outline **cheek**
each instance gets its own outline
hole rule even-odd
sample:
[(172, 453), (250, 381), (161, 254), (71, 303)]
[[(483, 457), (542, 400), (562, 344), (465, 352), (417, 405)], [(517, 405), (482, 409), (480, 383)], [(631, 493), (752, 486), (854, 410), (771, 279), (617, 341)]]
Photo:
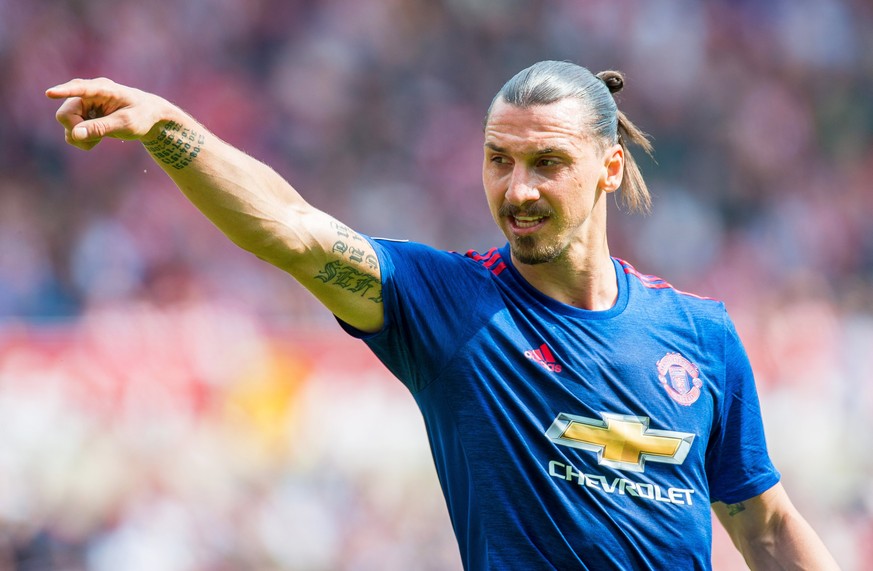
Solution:
[(598, 179), (595, 173), (591, 173), (577, 172), (568, 178), (566, 186), (568, 189), (572, 189), (577, 201), (580, 202), (588, 202), (594, 199), (598, 183)]
[(500, 179), (487, 171), (483, 173), (482, 182), (487, 201), (493, 208), (496, 203), (497, 208), (502, 204), (505, 193), (501, 185)]

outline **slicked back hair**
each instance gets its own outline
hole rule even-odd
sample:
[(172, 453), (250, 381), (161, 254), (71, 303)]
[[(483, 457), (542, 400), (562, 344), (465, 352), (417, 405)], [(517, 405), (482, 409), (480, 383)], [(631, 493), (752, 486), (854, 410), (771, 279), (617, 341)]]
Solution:
[(569, 98), (581, 101), (586, 114), (582, 119), (583, 128), (604, 148), (617, 143), (621, 145), (624, 153), (624, 170), (621, 191), (621, 200), (630, 211), (646, 213), (651, 209), (651, 197), (640, 170), (628, 148), (628, 143), (635, 143), (651, 156), (652, 146), (645, 133), (636, 127), (617, 107), (614, 96), (624, 87), (624, 76), (619, 72), (610, 70), (594, 74), (584, 67), (569, 62), (555, 61), (541, 61), (521, 71), (504, 84), (492, 101), (485, 119), (486, 126), (496, 101), (502, 100), (511, 105), (523, 108), (540, 105), (546, 105)]

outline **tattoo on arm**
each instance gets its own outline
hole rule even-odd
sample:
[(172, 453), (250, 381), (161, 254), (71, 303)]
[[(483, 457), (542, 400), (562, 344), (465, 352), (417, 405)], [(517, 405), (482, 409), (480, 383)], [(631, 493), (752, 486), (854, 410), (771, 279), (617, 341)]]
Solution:
[(330, 223), (336, 232), (339, 237), (347, 240), (351, 240), (355, 242), (365, 242), (364, 238), (348, 227), (334, 220)]
[(198, 155), (205, 145), (206, 139), (205, 135), (171, 120), (164, 127), (156, 139), (144, 144), (145, 149), (157, 160), (175, 169), (180, 170), (189, 165)]
[(378, 304), (382, 304), (382, 293), (381, 286), (375, 277), (362, 272), (340, 261), (336, 260), (328, 263), (314, 278), (326, 284), (333, 284), (352, 293), (357, 293), (362, 297)]
[(332, 252), (347, 257), (351, 261), (359, 265), (365, 265), (373, 270), (378, 270), (378, 261), (375, 255), (365, 253), (365, 250), (360, 247), (366, 244), (366, 240), (360, 235), (349, 228), (333, 220), (330, 225), (335, 229), (338, 238), (332, 247)]
[(332, 220), (331, 225), (336, 232), (337, 238), (331, 249), (332, 253), (353, 263), (349, 264), (341, 260), (335, 260), (328, 263), (323, 268), (314, 278), (327, 284), (332, 284), (379, 304), (383, 303), (381, 285), (378, 279), (366, 272), (366, 268), (373, 271), (378, 270), (378, 259), (372, 254), (367, 254), (362, 246), (366, 245), (366, 240), (361, 236), (346, 226)]
[(337, 240), (332, 247), (332, 252), (338, 254), (348, 257), (351, 261), (360, 265), (365, 263), (370, 269), (375, 270), (378, 268), (378, 263), (376, 257), (370, 254), (366, 254), (364, 250), (352, 246), (341, 240)]
[(728, 515), (732, 517), (741, 512), (745, 511), (746, 508), (742, 502), (727, 505), (728, 511)]

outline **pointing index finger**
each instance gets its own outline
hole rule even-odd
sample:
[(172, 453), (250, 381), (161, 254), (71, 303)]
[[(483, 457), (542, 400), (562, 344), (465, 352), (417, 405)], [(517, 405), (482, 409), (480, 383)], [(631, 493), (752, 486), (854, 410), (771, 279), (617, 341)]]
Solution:
[(54, 99), (58, 99), (81, 95), (80, 89), (76, 89), (76, 83), (82, 80), (73, 80), (48, 88), (45, 93), (47, 97)]
[(102, 78), (89, 80), (81, 79), (74, 79), (62, 84), (57, 85), (46, 90), (46, 96), (53, 99), (59, 99), (71, 97), (76, 97), (91, 98), (106, 95), (110, 87), (110, 82)]

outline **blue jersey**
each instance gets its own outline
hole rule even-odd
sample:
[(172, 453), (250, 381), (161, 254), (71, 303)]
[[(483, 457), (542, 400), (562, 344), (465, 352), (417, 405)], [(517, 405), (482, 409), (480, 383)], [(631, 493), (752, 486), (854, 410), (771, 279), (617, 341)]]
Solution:
[(722, 303), (682, 293), (656, 277), (642, 275), (622, 260), (614, 259), (619, 291), (615, 306), (606, 311), (589, 311), (562, 304), (531, 287), (512, 266), (508, 246), (483, 254), (442, 252), (417, 243), (372, 240), (381, 264), (385, 321), (382, 331), (367, 336), (353, 330), (412, 392), (423, 416), (435, 464), (466, 569), (708, 569), (711, 565), (711, 501), (738, 503), (760, 494), (778, 482), (779, 475), (768, 458), (754, 381), (747, 357)]

